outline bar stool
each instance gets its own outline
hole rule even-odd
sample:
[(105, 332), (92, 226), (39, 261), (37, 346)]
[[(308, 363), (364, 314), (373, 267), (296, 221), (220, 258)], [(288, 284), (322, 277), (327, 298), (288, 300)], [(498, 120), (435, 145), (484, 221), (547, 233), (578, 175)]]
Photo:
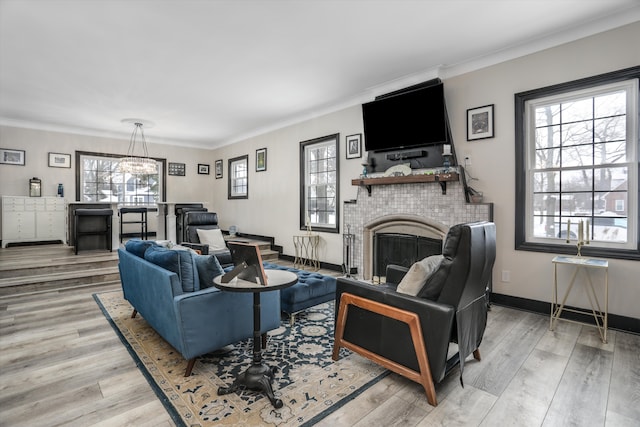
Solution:
[[(140, 224), (140, 238), (143, 240), (147, 240), (148, 236), (147, 213), (147, 207), (124, 207), (119, 209), (120, 221), (120, 241), (122, 244), (123, 238), (123, 224)], [(139, 219), (124, 221), (124, 214), (140, 214)]]
[(85, 236), (102, 236), (105, 238), (107, 250), (112, 251), (112, 219), (113, 213), (112, 209), (105, 208), (103, 209), (75, 209), (74, 214), (74, 231), (75, 253), (77, 256), (79, 248), (79, 238)]

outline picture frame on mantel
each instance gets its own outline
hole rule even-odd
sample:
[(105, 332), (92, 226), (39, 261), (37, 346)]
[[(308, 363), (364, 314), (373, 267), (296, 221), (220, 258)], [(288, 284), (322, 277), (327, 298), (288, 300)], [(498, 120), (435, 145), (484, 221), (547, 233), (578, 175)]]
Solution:
[(354, 134), (346, 136), (346, 159), (362, 158), (362, 134)]
[(0, 148), (0, 164), (17, 165), (21, 166), (25, 166), (25, 150), (8, 149)]
[(492, 104), (474, 108), (467, 110), (467, 141), (471, 141), (476, 140), (492, 138), (495, 136), (494, 131), (494, 104)]

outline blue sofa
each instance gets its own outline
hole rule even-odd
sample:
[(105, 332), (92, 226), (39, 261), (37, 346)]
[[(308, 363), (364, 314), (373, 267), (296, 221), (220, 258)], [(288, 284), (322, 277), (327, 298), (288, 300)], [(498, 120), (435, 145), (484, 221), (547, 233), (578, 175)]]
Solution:
[[(129, 240), (124, 248), (118, 249), (120, 275), (124, 296), (134, 309), (132, 318), (139, 312), (144, 320), (188, 361), (185, 376), (190, 375), (197, 357), (253, 336), (253, 297), (251, 293), (224, 292), (214, 287), (207, 287), (222, 270), (214, 255), (197, 255), (189, 251), (162, 248), (151, 241)], [(261, 333), (280, 327), (280, 298), (279, 291), (261, 293)]]

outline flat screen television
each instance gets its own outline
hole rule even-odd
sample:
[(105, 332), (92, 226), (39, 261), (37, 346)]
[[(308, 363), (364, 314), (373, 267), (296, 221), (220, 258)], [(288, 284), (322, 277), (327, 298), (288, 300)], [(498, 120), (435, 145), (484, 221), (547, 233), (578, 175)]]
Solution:
[(233, 242), (228, 242), (227, 245), (229, 247), (234, 265), (234, 269), (225, 274), (220, 281), (223, 283), (228, 283), (236, 277), (251, 282), (266, 286), (268, 284), (267, 279), (258, 245), (249, 243)]
[(384, 97), (362, 105), (365, 147), (366, 151), (387, 151), (415, 147), (449, 143), (443, 87), (442, 82), (433, 85), (406, 91), (392, 96)]

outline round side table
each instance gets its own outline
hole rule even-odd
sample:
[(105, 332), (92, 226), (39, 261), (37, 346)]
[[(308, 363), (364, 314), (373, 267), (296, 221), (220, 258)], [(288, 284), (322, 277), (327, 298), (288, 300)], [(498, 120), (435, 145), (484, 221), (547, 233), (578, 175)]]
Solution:
[(237, 376), (233, 383), (228, 387), (220, 387), (217, 395), (224, 395), (234, 392), (241, 384), (250, 389), (261, 391), (265, 393), (274, 407), (278, 409), (283, 406), (283, 401), (275, 398), (271, 384), (278, 367), (270, 367), (262, 361), (261, 347), (260, 302), (260, 293), (265, 292), (279, 290), (293, 285), (299, 279), (294, 272), (279, 270), (266, 270), (267, 282), (266, 286), (257, 283), (235, 278), (227, 283), (221, 283), (222, 275), (214, 277), (214, 286), (223, 291), (236, 292), (253, 292), (253, 321), (254, 325), (253, 338), (253, 360), (251, 366)]

